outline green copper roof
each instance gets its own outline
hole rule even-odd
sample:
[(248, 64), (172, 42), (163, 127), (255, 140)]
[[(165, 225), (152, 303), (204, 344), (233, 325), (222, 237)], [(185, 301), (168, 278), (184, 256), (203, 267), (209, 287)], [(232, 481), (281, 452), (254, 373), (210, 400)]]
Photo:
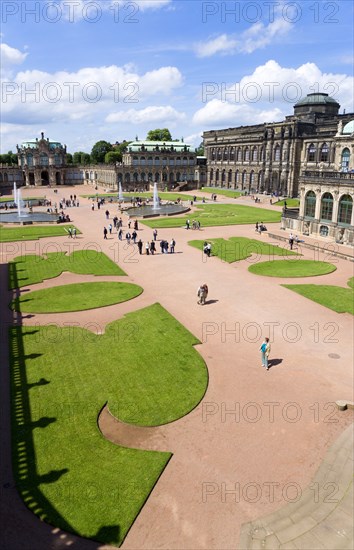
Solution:
[(308, 105), (319, 105), (330, 104), (337, 105), (339, 106), (338, 102), (327, 94), (325, 93), (311, 93), (306, 96), (306, 97), (301, 99), (300, 101), (295, 104), (295, 107), (303, 106)]
[(354, 120), (352, 120), (346, 124), (343, 129), (342, 134), (350, 135), (354, 133)]

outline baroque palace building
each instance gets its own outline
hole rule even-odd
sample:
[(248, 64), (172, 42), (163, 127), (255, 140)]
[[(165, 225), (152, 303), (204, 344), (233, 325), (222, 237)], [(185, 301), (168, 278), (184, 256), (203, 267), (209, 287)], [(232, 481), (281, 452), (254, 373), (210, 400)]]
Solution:
[(354, 114), (339, 114), (340, 106), (336, 100), (323, 93), (309, 94), (294, 105), (294, 114), (286, 117), (284, 121), (211, 131), (203, 133), (205, 153), (207, 158), (207, 185), (241, 190), (250, 193), (273, 193), (280, 196), (300, 197), (300, 211), (289, 210), (283, 214), (282, 227), (306, 235), (316, 235), (327, 237), (340, 243), (354, 244), (353, 192), (354, 188)]
[(42, 134), (40, 139), (28, 140), (17, 146), (18, 160), (18, 167), (0, 166), (0, 188), (11, 187), (15, 180), (18, 185), (35, 186), (88, 184), (96, 186), (100, 185), (116, 191), (121, 183), (123, 190), (148, 190), (152, 184), (156, 182), (160, 188), (171, 188), (181, 185), (192, 187), (206, 184), (206, 158), (197, 156), (190, 146), (182, 141), (170, 142), (144, 141), (131, 142), (123, 156), (122, 163), (82, 166), (71, 165), (66, 163), (66, 146), (57, 141), (51, 141)]

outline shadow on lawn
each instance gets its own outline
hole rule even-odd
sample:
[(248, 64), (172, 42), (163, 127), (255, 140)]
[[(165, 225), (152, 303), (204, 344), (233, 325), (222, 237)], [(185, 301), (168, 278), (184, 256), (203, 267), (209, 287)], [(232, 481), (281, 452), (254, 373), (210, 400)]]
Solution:
[[(11, 391), (11, 419), (6, 410), (2, 417), (0, 435), (2, 448), (9, 448), (7, 439), (11, 427), (12, 467), (17, 490), (26, 506), (38, 516), (37, 522), (33, 517), (27, 517), (25, 511), (14, 496), (12, 491), (2, 491), (3, 510), (2, 523), (7, 529), (2, 529), (1, 546), (5, 548), (25, 547), (28, 540), (28, 533), (25, 528), (21, 530), (16, 527), (24, 522), (32, 527), (31, 544), (39, 550), (50, 548), (66, 548), (70, 543), (70, 548), (77, 550), (97, 550), (103, 545), (93, 540), (103, 540), (109, 544), (119, 540), (120, 526), (102, 526), (92, 540), (88, 540), (62, 532), (61, 528), (69, 533), (75, 533), (75, 529), (43, 494), (40, 484), (55, 483), (68, 473), (68, 469), (52, 470), (40, 475), (37, 469), (33, 430), (46, 428), (57, 420), (53, 417), (42, 417), (36, 421), (32, 420), (29, 393), (33, 387), (46, 385), (51, 382), (43, 378), (36, 382), (28, 383), (27, 374), (31, 361), (42, 355), (35, 353), (26, 355), (24, 339), (34, 337), (39, 330), (30, 329), (25, 332), (22, 326), (22, 317), (18, 312), (6, 310), (8, 331), (2, 330), (2, 345), (9, 350), (10, 381)], [(5, 452), (3, 458), (4, 471), (11, 472), (11, 456)], [(9, 264), (9, 276), (11, 281), (17, 282), (15, 264)], [(13, 486), (13, 481), (2, 477), (2, 487), (6, 489)], [(5, 264), (0, 273), (3, 281), (7, 274)], [(40, 522), (39, 517), (43, 521), (60, 529), (53, 529)], [(18, 297), (19, 289), (12, 291), (12, 298)], [(1, 374), (1, 383), (9, 376)], [(4, 391), (8, 391), (8, 384), (3, 384)]]

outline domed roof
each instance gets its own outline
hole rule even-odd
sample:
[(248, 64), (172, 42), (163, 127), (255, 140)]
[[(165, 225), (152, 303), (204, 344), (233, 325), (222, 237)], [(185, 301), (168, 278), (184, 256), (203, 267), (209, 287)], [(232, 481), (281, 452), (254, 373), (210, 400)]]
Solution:
[(338, 102), (327, 94), (325, 93), (311, 93), (306, 96), (306, 97), (301, 99), (300, 101), (295, 104), (295, 107), (310, 105), (328, 105), (330, 104), (339, 106)]
[(354, 133), (354, 120), (352, 120), (349, 122), (343, 127), (342, 134), (350, 135)]

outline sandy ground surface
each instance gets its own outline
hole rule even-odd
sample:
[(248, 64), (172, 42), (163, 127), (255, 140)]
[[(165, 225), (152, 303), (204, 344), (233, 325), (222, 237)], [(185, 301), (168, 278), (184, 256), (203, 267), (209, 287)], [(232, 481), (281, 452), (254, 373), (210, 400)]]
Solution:
[[(158, 239), (176, 240), (176, 254), (139, 256), (135, 248), (118, 241), (116, 232), (104, 241), (105, 208), (91, 212), (91, 200), (80, 199), (80, 207), (67, 210), (74, 223), (83, 233), (76, 240), (60, 237), (22, 243), (5, 243), (2, 247), (2, 263), (24, 253), (44, 253), (59, 250), (73, 251), (73, 247), (102, 250), (127, 272), (127, 281), (141, 285), (145, 290), (141, 296), (129, 302), (92, 311), (62, 314), (23, 316), (22, 323), (26, 325), (53, 323), (78, 323), (83, 327), (94, 321), (94, 330), (104, 332), (106, 324), (129, 312), (159, 302), (202, 342), (196, 347), (208, 365), (209, 385), (202, 402), (187, 416), (146, 435), (146, 447), (172, 451), (173, 457), (124, 541), (123, 549), (236, 549), (242, 524), (281, 507), (309, 484), (328, 448), (336, 438), (354, 419), (351, 411), (337, 413), (332, 402), (340, 399), (353, 400), (353, 318), (348, 314), (337, 314), (280, 286), (280, 282), (329, 284), (344, 286), (353, 273), (353, 262), (329, 256), (328, 249), (320, 253), (302, 248), (304, 259), (324, 259), (336, 264), (337, 270), (327, 276), (284, 280), (256, 276), (247, 271), (254, 258), (231, 265), (214, 258), (208, 258), (187, 244), (188, 240), (218, 237), (244, 236), (271, 243), (267, 234), (257, 235), (253, 226), (228, 226), (189, 231), (183, 228), (158, 230)], [(2, 467), (1, 471), (2, 515), (6, 548), (10, 550), (56, 548), (105, 548), (99, 544), (68, 535), (40, 522), (22, 505), (15, 488), (11, 470), (10, 453), (7, 336), (2, 330), (3, 358), (1, 372), (1, 396), (3, 407), (1, 426)], [(43, 288), (75, 282), (98, 280), (94, 277), (64, 273), (59, 278), (45, 281), (35, 288)], [(11, 322), (6, 267), (1, 267), (2, 309), (4, 326)], [(271, 367), (268, 372), (261, 368), (259, 347), (264, 336), (271, 336)], [(59, 188), (56, 196), (52, 189), (35, 190), (55, 201), (74, 193), (78, 195), (91, 191), (86, 188)], [(205, 281), (209, 287), (208, 301), (204, 307), (197, 305), (196, 288)], [(152, 239), (152, 230), (140, 224), (139, 237), (144, 241)], [(282, 234), (278, 224), (267, 224), (269, 232)], [(266, 197), (260, 207), (275, 209)], [(117, 213), (117, 206), (108, 205), (112, 217)], [(250, 198), (242, 198), (240, 203), (254, 205)], [(237, 201), (218, 197), (218, 203)], [(326, 247), (327, 241), (318, 239), (319, 247)], [(125, 229), (128, 217), (123, 216)]]

